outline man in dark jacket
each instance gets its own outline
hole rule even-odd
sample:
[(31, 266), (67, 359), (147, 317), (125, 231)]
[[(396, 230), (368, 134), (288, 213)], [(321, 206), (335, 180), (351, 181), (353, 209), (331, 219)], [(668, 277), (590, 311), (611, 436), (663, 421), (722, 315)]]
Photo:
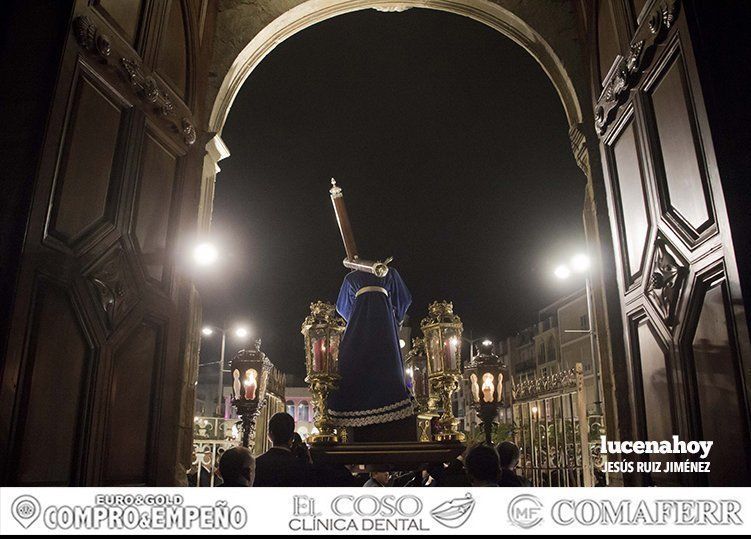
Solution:
[(530, 480), (516, 474), (515, 470), (518, 464), (520, 456), (519, 448), (513, 443), (509, 441), (504, 441), (497, 445), (497, 452), (499, 456), (501, 472), (499, 486), (504, 487), (527, 487), (531, 486)]
[(286, 413), (277, 413), (269, 420), (268, 431), (268, 437), (272, 444), (271, 448), (256, 459), (255, 481), (254, 487), (280, 487), (307, 486), (309, 482), (309, 466), (292, 452), (292, 446), (295, 423), (293, 417)]

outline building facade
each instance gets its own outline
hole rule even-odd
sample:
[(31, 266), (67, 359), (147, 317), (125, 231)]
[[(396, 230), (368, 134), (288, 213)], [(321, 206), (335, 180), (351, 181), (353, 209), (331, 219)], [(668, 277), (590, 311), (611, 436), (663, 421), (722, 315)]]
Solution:
[(285, 393), (285, 411), (295, 419), (295, 430), (300, 436), (305, 441), (309, 435), (317, 432), (314, 425), (314, 408), (312, 402), (312, 397), (309, 386), (301, 386), (287, 387)]
[(597, 393), (595, 389), (595, 372), (592, 356), (592, 339), (596, 338), (590, 332), (587, 299), (583, 288), (538, 311), (538, 322), (496, 343), (496, 351), (508, 368), (508, 378), (504, 382), (504, 392), (506, 396), (500, 417), (502, 421), (512, 422), (511, 411), (511, 386), (515, 383), (538, 377), (545, 377), (574, 368), (577, 363), (581, 363), (584, 371), (587, 408), (589, 414), (595, 414), (597, 407)]

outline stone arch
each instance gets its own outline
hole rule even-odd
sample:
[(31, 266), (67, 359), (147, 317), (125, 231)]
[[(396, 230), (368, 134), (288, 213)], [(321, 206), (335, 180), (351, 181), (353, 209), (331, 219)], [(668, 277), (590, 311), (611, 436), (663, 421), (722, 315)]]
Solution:
[[(569, 6), (553, 3), (523, 3), (506, 0), (310, 0), (297, 1), (261, 0), (252, 4), (236, 2), (224, 7), (218, 18), (214, 48), (212, 84), (209, 94), (211, 109), (207, 130), (220, 136), (232, 104), (241, 87), (252, 71), (278, 44), (298, 32), (318, 22), (343, 14), (370, 8), (388, 12), (398, 12), (413, 8), (435, 9), (469, 17), (498, 31), (521, 46), (531, 54), (551, 80), (561, 100), (571, 129), (576, 129), (582, 122), (581, 102), (588, 102), (587, 79), (582, 65), (577, 14)], [(533, 26), (543, 29), (549, 40), (536, 30)], [(225, 146), (220, 153), (228, 154)]]
[(207, 129), (210, 138), (206, 144), (197, 234), (209, 233), (216, 176), (220, 169), (218, 162), (230, 155), (230, 151), (220, 136), (233, 102), (245, 81), (256, 66), (281, 42), (307, 27), (335, 16), (366, 9), (374, 9), (385, 12), (399, 12), (414, 8), (432, 9), (469, 17), (494, 29), (517, 43), (530, 53), (550, 79), (561, 100), (568, 122), (572, 152), (589, 185), (585, 193), (585, 222), (589, 210), (594, 217), (594, 206), (590, 157), (595, 139), (590, 106), (582, 108), (581, 103), (592, 103), (584, 57), (580, 15), (573, 3), (557, 2), (521, 2), (517, 0), (259, 0), (252, 2), (241, 0), (224, 0), (217, 16), (209, 83), (207, 108), (210, 112)]

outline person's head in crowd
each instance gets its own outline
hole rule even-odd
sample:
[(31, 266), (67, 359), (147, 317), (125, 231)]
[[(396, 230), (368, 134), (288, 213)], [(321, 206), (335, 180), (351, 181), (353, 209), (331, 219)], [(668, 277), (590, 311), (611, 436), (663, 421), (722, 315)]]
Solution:
[(388, 486), (390, 479), (390, 473), (387, 471), (377, 471), (375, 472), (371, 472), (370, 476), (372, 480), (376, 481), (380, 485), (385, 487)]
[(253, 485), (255, 469), (255, 460), (250, 450), (246, 447), (238, 446), (226, 450), (222, 455), (219, 462), (219, 470), (224, 486), (229, 486), (248, 487)]
[(497, 445), (497, 451), (499, 458), (501, 469), (513, 470), (517, 467), (520, 457), (520, 452), (518, 447), (512, 441), (503, 441)]
[(486, 445), (477, 445), (468, 451), (464, 460), (465, 469), (473, 487), (483, 487), (492, 486), (497, 487), (500, 474), (500, 467), (498, 455), (494, 447)]
[(293, 442), (295, 423), (294, 419), (289, 413), (281, 412), (273, 415), (269, 421), (268, 426), (268, 437), (274, 447), (285, 447), (290, 448)]
[(291, 446), (292, 453), (298, 458), (302, 461), (308, 464), (312, 463), (311, 455), (307, 445), (302, 439), (298, 432), (294, 432), (292, 441)]

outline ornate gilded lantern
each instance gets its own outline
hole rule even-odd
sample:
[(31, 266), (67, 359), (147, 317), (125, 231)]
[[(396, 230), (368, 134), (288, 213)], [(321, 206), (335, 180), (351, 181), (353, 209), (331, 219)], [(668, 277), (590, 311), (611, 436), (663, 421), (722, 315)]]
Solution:
[(405, 382), (412, 395), (421, 407), (418, 416), (418, 425), (421, 442), (426, 442), (432, 441), (431, 428), (431, 420), (439, 415), (436, 412), (436, 398), (431, 392), (430, 387), (426, 352), (423, 338), (418, 337), (412, 340), (412, 346), (405, 358)]
[(405, 369), (405, 382), (412, 395), (419, 404), (422, 412), (427, 411), (429, 407), (429, 386), (427, 366), (427, 357), (425, 351), (424, 340), (418, 337), (412, 340), (412, 346), (406, 356), (404, 361)]
[(503, 401), (503, 382), (507, 369), (498, 356), (493, 353), (493, 344), (487, 341), (481, 344), (478, 354), (472, 358), (471, 362), (465, 369), (464, 376), (468, 382), (471, 403), (480, 418), (482, 426), (484, 430), (486, 443), (492, 443), (492, 429), (497, 420), (498, 410)]
[(306, 317), (301, 329), (305, 342), (306, 366), (307, 375), (306, 380), (311, 389), (312, 399), (316, 412), (315, 425), (319, 432), (309, 437), (308, 441), (312, 443), (335, 443), (341, 440), (332, 427), (328, 412), (327, 399), (329, 394), (337, 385), (339, 380), (338, 367), (338, 358), (340, 341), (346, 327), (345, 321), (337, 315), (335, 308), (332, 304), (318, 300), (310, 305), (310, 315)]
[(258, 416), (266, 403), (266, 393), (269, 374), (274, 366), (266, 355), (260, 349), (262, 339), (256, 339), (253, 350), (242, 350), (237, 353), (232, 360), (230, 368), (233, 377), (232, 390), (232, 403), (236, 408), (241, 420), (243, 430), (242, 443), (243, 447), (253, 447), (255, 440), (255, 427)]
[(429, 315), (421, 321), (421, 329), (424, 335), (425, 347), (427, 358), (428, 376), (431, 392), (440, 398), (442, 413), (437, 422), (437, 430), (434, 434), (435, 441), (461, 441), (465, 440), (465, 435), (457, 430), (458, 420), (453, 416), (452, 405), (452, 395), (458, 388), (461, 377), (461, 340), (463, 326), (459, 317), (453, 313), (453, 303), (445, 301), (431, 303), (429, 307)]

